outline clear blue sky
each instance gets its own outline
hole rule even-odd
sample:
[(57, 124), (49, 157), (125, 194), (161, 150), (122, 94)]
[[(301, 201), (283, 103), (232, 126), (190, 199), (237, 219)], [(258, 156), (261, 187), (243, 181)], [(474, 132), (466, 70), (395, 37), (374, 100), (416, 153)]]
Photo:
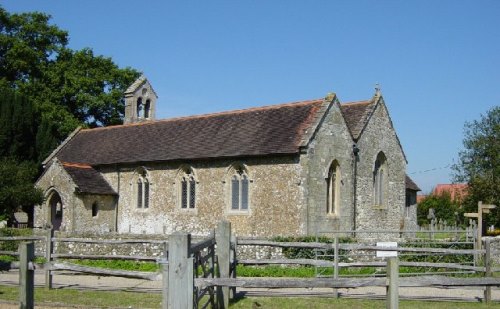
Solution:
[(500, 1), (492, 0), (468, 1), (457, 0), (423, 1), (277, 1), (123, 1), (87, 0), (83, 1), (27, 0), (1, 0), (0, 4), (10, 12), (41, 11), (53, 16), (52, 22), (69, 32), (71, 49), (91, 47), (96, 54), (110, 57), (121, 67), (129, 66), (144, 72), (159, 95), (158, 118), (213, 112), (323, 97), (329, 92), (335, 92), (342, 102), (367, 99), (373, 95), (376, 82), (380, 84), (394, 124), (408, 159), (408, 173), (426, 193), (438, 183), (450, 183), (450, 169), (445, 167), (453, 163), (462, 145), (464, 123), (478, 118), (493, 106), (500, 104)]

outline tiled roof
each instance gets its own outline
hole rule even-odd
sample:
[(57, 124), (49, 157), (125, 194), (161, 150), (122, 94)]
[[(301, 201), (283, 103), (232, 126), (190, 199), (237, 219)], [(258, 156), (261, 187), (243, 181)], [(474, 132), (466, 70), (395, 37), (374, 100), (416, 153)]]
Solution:
[(468, 193), (468, 185), (466, 184), (459, 183), (455, 184), (439, 184), (434, 188), (433, 193), (435, 195), (441, 195), (445, 194), (445, 193), (450, 195), (451, 200), (456, 201), (460, 201), (467, 197)]
[(405, 182), (406, 188), (407, 189), (408, 189), (416, 191), (421, 191), (421, 190), (411, 178), (407, 175), (406, 176)]
[(92, 165), (141, 162), (180, 160), (225, 157), (255, 156), (298, 153), (303, 138), (318, 118), (317, 115), (324, 103), (323, 99), (314, 100), (212, 114), (171, 119), (135, 124), (81, 130), (55, 154), (62, 162), (77, 162)]
[(376, 105), (376, 100), (365, 100), (367, 101), (362, 101), (346, 103), (341, 105), (341, 110), (345, 120), (354, 140), (358, 139), (373, 110)]
[(85, 164), (68, 163), (64, 162), (63, 166), (73, 180), (77, 186), (79, 193), (97, 194), (104, 195), (115, 195), (117, 194), (111, 187), (101, 174), (89, 165)]

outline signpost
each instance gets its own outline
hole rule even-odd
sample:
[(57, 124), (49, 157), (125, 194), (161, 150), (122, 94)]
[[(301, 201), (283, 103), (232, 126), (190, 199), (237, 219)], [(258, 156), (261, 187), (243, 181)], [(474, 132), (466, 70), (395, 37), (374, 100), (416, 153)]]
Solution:
[(481, 250), (482, 246), (481, 238), (482, 228), (482, 222), (483, 214), (487, 214), (490, 213), (490, 210), (495, 209), (497, 205), (492, 205), (482, 204), (482, 201), (478, 201), (478, 212), (476, 213), (464, 213), (464, 216), (470, 218), (477, 218), (478, 222), (477, 223), (477, 233), (476, 248), (477, 250)]

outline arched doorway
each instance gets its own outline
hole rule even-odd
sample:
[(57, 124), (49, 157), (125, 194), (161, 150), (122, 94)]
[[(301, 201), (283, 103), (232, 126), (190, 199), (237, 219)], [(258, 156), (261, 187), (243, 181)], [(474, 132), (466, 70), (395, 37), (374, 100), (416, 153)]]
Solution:
[(59, 230), (61, 226), (63, 217), (63, 206), (61, 198), (57, 191), (52, 191), (48, 200), (50, 222), (54, 230)]

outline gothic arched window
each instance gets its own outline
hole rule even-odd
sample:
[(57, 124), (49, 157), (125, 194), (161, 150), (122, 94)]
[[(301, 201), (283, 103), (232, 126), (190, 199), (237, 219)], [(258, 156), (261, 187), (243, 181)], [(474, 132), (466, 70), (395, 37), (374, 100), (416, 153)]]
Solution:
[(196, 182), (192, 168), (184, 168), (180, 177), (180, 204), (182, 209), (194, 209), (196, 206)]
[(137, 100), (137, 104), (136, 106), (137, 110), (136, 112), (137, 118), (143, 118), (144, 114), (143, 116), (144, 109), (142, 108), (144, 107), (143, 105), (142, 98), (138, 98)]
[(149, 208), (149, 194), (150, 196), (149, 188), (150, 190), (149, 182), (146, 171), (143, 168), (138, 174), (136, 185), (137, 208), (142, 208), (146, 209)]
[(145, 119), (149, 119), (151, 116), (151, 112), (150, 110), (151, 106), (151, 102), (148, 98), (148, 100), (146, 100), (146, 102), (144, 106), (144, 117)]
[(231, 210), (235, 210), (246, 211), (249, 209), (249, 185), (250, 181), (246, 170), (242, 167), (236, 167), (231, 176), (230, 186), (231, 188)]
[(373, 186), (374, 206), (384, 206), (386, 197), (387, 189), (387, 167), (386, 158), (384, 154), (380, 152), (377, 157), (374, 168), (373, 177)]
[(338, 214), (340, 201), (340, 192), (341, 174), (340, 167), (337, 161), (334, 161), (331, 165), (329, 169), (327, 180), (327, 203), (326, 208), (327, 214)]

